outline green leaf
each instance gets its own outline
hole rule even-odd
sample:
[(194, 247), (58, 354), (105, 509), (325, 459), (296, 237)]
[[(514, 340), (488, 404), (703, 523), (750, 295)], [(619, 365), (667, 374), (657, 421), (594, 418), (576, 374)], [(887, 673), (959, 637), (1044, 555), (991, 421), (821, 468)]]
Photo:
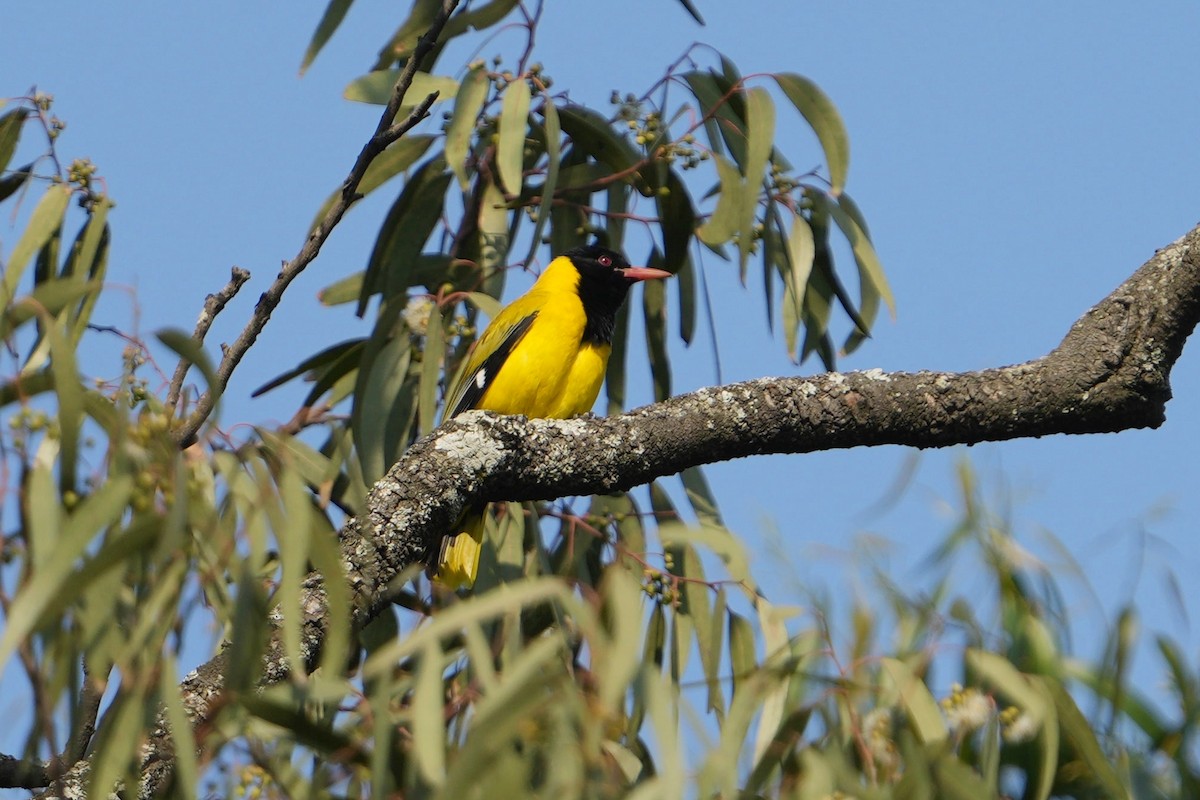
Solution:
[(602, 658), (601, 667), (597, 672), (601, 707), (616, 711), (639, 670), (641, 662), (641, 621), (644, 615), (641, 587), (625, 568), (615, 564), (606, 569), (600, 588), (604, 601), (604, 617), (609, 634), (609, 640), (597, 656)]
[(725, 76), (713, 71), (691, 71), (682, 76), (699, 104), (710, 146), (716, 155), (722, 155), (722, 140), (733, 161), (740, 165), (746, 161), (746, 121), (744, 115), (745, 106), (743, 92)]
[(155, 332), (156, 338), (164, 345), (200, 370), (209, 389), (219, 398), (221, 391), (221, 385), (211, 362), (201, 343), (186, 333), (178, 329), (165, 328)]
[(32, 565), (35, 573), (44, 567), (58, 552), (57, 544), (61, 534), (63, 508), (61, 497), (54, 487), (50, 466), (35, 462), (22, 488), (25, 495), (28, 508), (26, 514), (28, 545), (32, 559)]
[(1054, 701), (1061, 730), (1071, 748), (1082, 760), (1087, 768), (1085, 774), (1108, 796), (1114, 798), (1129, 798), (1129, 792), (1122, 782), (1110, 759), (1098, 741), (1093, 726), (1082, 713), (1069, 693), (1059, 681), (1051, 677), (1043, 677), (1044, 683)]
[(1042, 698), (1026, 677), (1009, 661), (1001, 655), (973, 648), (966, 651), (965, 658), (967, 668), (978, 678), (998, 691), (1023, 710), (1032, 714), (1039, 722), (1045, 718), (1045, 704)]
[(132, 494), (133, 481), (130, 475), (110, 476), (95, 493), (85, 498), (67, 519), (55, 544), (54, 557), (46, 561), (40, 571), (33, 573), (17, 593), (7, 614), (6, 625), (0, 640), (0, 671), (19, 643), (41, 624), (48, 609), (71, 602), (85, 586), (76, 573), (77, 562), (97, 535), (117, 520), (124, 511)]
[(759, 704), (759, 725), (755, 740), (753, 760), (758, 762), (765, 754), (767, 748), (776, 735), (784, 716), (784, 711), (788, 693), (789, 677), (785, 664), (790, 654), (785, 619), (792, 612), (788, 609), (776, 608), (760, 595), (756, 595), (754, 602), (763, 636), (766, 656), (763, 663), (768, 668), (769, 684), (763, 687), (765, 694)]
[(352, 0), (330, 0), (304, 54), (300, 68), (300, 74), (303, 75), (343, 21), (351, 5)]
[(438, 404), (438, 388), (445, 352), (445, 326), (441, 310), (435, 306), (431, 313), (426, 332), (417, 397), (419, 413), (419, 435), (431, 432), (435, 426)]
[(10, 305), (0, 318), (0, 340), (6, 340), (12, 332), (31, 320), (37, 318), (40, 313), (47, 313), (52, 316), (57, 316), (62, 310), (75, 303), (88, 294), (99, 290), (101, 284), (91, 281), (68, 279), (56, 279), (39, 284), (30, 295), (20, 298)]
[(678, 1), (697, 23), (703, 26), (705, 23), (703, 19), (698, 11), (690, 0), (678, 0)]
[(661, 225), (663, 244), (663, 268), (674, 274), (680, 273), (688, 265), (689, 245), (696, 230), (696, 216), (690, 195), (682, 179), (675, 170), (669, 170), (663, 190), (659, 192), (656, 199)]
[[(310, 540), (310, 556), (313, 566), (323, 577), (323, 587), (327, 601), (327, 624), (321, 649), (321, 672), (327, 675), (339, 675), (349, 661), (351, 650), (351, 636), (354, 631), (350, 598), (350, 582), (346, 580), (337, 535), (324, 535), (319, 531)], [(315, 509), (310, 508), (310, 513), (316, 514)]]
[[(106, 197), (101, 197), (93, 203), (89, 213), (89, 221), (77, 239), (63, 273), (80, 279), (89, 278), (99, 287), (103, 282), (109, 242), (111, 232), (107, 224), (107, 216), (114, 203)], [(70, 341), (76, 347), (82, 338), (94, 307), (99, 298), (99, 290), (97, 287), (88, 295), (73, 316), (70, 332)]]
[(407, 59), (417, 42), (418, 38), (429, 29), (442, 5), (442, 0), (416, 0), (412, 3), (409, 15), (381, 50), (377, 62), (372, 69), (379, 70)]
[(0, 174), (0, 201), (3, 201), (21, 189), (31, 177), (34, 164), (35, 163), (31, 162), (21, 167), (12, 171), (7, 175)]
[[(405, 171), (424, 155), (436, 137), (428, 135), (410, 135), (405, 136), (392, 144), (372, 160), (356, 190), (358, 196), (364, 197), (390, 180)], [(317, 229), (328, 212), (343, 193), (340, 187), (330, 194), (319, 209), (309, 229), (310, 234)]]
[(179, 792), (180, 800), (196, 800), (196, 789), (200, 784), (197, 748), (190, 720), (185, 710), (179, 686), (179, 678), (174, 658), (168, 649), (160, 655), (162, 660), (159, 675), (158, 696), (162, 703), (168, 728), (173, 741), (174, 775), (172, 790)]
[(832, 261), (828, 241), (828, 216), (817, 207), (808, 221), (813, 233), (816, 250), (808, 284), (804, 292), (802, 316), (805, 327), (805, 338), (800, 357), (801, 362), (812, 352), (817, 352), (828, 370), (835, 369), (835, 355), (828, 332), (828, 327), (832, 312), (832, 299), (834, 295)]
[(701, 467), (689, 467), (680, 472), (680, 478), (684, 486), (687, 497), (700, 522), (723, 526), (723, 523), (715, 496), (712, 491)]
[(543, 115), (545, 131), (547, 164), (546, 169), (546, 176), (540, 189), (541, 197), (531, 241), (527, 262), (532, 262), (541, 245), (545, 227), (551, 218), (554, 202), (554, 196), (558, 183), (561, 155), (561, 139), (562, 133), (557, 110), (551, 97), (546, 96), (543, 105)]
[(550, 601), (559, 602), (574, 610), (579, 604), (571, 594), (571, 590), (559, 578), (539, 577), (516, 583), (503, 585), (482, 595), (475, 595), (442, 610), (426, 624), (409, 634), (382, 647), (367, 660), (362, 669), (363, 678), (373, 678), (384, 672), (393, 670), (396, 663), (423, 650), (429, 642), (440, 641), (470, 625), (479, 623)]
[(442, 650), (435, 641), (429, 641), (423, 649), (417, 670), (411, 709), (412, 721), (413, 748), (417, 767), (425, 781), (434, 786), (441, 786), (446, 780), (445, 747), (445, 733), (442, 678), (443, 660)]
[[(238, 575), (236, 596), (230, 628), (230, 644), (227, 650), (225, 685), (228, 690), (253, 695), (262, 666), (262, 656), (268, 638), (267, 625), (269, 607), (261, 579), (254, 571), (251, 560), (244, 560)], [(243, 705), (251, 698), (241, 698)], [(260, 713), (253, 708), (251, 713)]]
[(302, 583), (308, 571), (309, 544), (313, 536), (309, 495), (297, 471), (286, 460), (277, 471), (278, 502), (268, 501), (264, 505), (272, 524), (280, 552), (280, 576), (274, 604), (282, 615), (282, 635), (285, 652), (290, 662), (291, 673), (302, 678), (308, 676), (301, 648), (302, 606)]
[(25, 120), (31, 113), (27, 108), (17, 108), (0, 116), (0, 172), (5, 171), (15, 152), (19, 140), (21, 129)]
[(792, 73), (781, 73), (773, 76), (782, 91), (812, 128), (823, 148), (830, 175), (831, 193), (836, 196), (843, 190), (848, 172), (849, 154), (848, 136), (839, 113), (827, 96), (811, 80)]
[(75, 350), (65, 335), (60, 324), (51, 320), (44, 327), (46, 338), (49, 345), (51, 360), (50, 369), (54, 376), (58, 405), (57, 415), (60, 429), (59, 442), (59, 481), (63, 492), (76, 489), (76, 471), (78, 464), (78, 452), (79, 438), (84, 416), (83, 401), (84, 388), (81, 383), (76, 363)]
[(938, 704), (923, 681), (918, 677), (906, 663), (894, 658), (881, 658), (882, 674), (888, 678), (900, 705), (904, 710), (917, 736), (923, 744), (939, 744), (947, 739), (948, 735), (947, 727)]
[(496, 147), (496, 162), (501, 184), (509, 195), (520, 195), (523, 183), (523, 168), (531, 100), (531, 93), (528, 83), (519, 78), (510, 83), (504, 91), (498, 129), (498, 141)]
[(720, 670), (722, 661), (727, 610), (727, 598), (724, 585), (718, 589), (714, 604), (709, 616), (709, 629), (706, 633), (697, 628), (697, 639), (707, 689), (706, 708), (716, 712), (719, 720), (724, 717), (725, 707)]
[(746, 618), (731, 610), (728, 613), (728, 627), (729, 655), (732, 672), (732, 681), (734, 696), (744, 686), (757, 671), (758, 664), (755, 647), (755, 639), (753, 627)]
[[(579, 151), (610, 167), (612, 172), (621, 172), (632, 170), (642, 159), (641, 155), (624, 135), (616, 130), (605, 117), (592, 109), (576, 105), (565, 105), (557, 109), (562, 129)], [(639, 185), (639, 191), (649, 197), (652, 193), (648, 186)]]
[(330, 346), (301, 361), (298, 365), (284, 372), (252, 391), (251, 397), (257, 397), (306, 373), (323, 371), (338, 361), (348, 353), (361, 353), (364, 339), (350, 339)]
[(626, 399), (626, 378), (629, 322), (630, 316), (629, 303), (624, 303), (618, 310), (616, 315), (610, 355), (607, 365), (604, 385), (607, 399), (607, 414), (612, 415), (619, 414), (624, 410)]
[[(786, 237), (786, 248), (774, 248), (771, 255), (782, 260), (778, 267), (782, 273), (785, 291), (782, 300), (782, 315), (786, 346), (789, 357), (798, 362), (802, 360), (797, 351), (797, 340), (799, 325), (803, 322), (810, 326), (815, 322), (823, 328), (816, 333), (821, 333), (828, 322), (827, 313), (823, 321), (805, 312), (808, 299), (808, 289), (816, 254), (815, 242), (812, 229), (801, 214), (794, 217), (790, 235)], [(768, 234), (767, 241), (783, 238), (782, 220), (776, 219)], [(827, 302), (822, 308), (828, 313), (829, 307)], [(805, 337), (813, 335), (811, 327)], [(819, 301), (820, 294), (813, 294)]]
[[(356, 79), (345, 88), (343, 95), (346, 100), (386, 106), (390, 101), (401, 73), (399, 69), (376, 70)], [(404, 109), (414, 107), (432, 93), (440, 93), (438, 102), (443, 101), (456, 93), (458, 89), (458, 82), (451, 77), (431, 75), (424, 72), (415, 72), (399, 113), (402, 117)]]
[(487, 70), (481, 63), (470, 69), (459, 87), (451, 120), (446, 132), (445, 151), (446, 161), (454, 173), (462, 190), (467, 191), (469, 180), (466, 162), (473, 136), (476, 130), (479, 114), (487, 97), (488, 91), (491, 85)]
[[(558, 254), (586, 242), (586, 226), (589, 222), (589, 215), (583, 207), (590, 203), (591, 193), (586, 189), (571, 189), (589, 184), (592, 179), (591, 175), (594, 171), (599, 176), (610, 174), (609, 168), (590, 162), (583, 149), (572, 146), (564, 152), (560, 165), (558, 199), (551, 212), (550, 244), (552, 253)], [(588, 172), (588, 177), (583, 176), (582, 172)]]
[[(666, 639), (666, 622), (665, 613), (660, 603), (654, 603), (646, 628), (642, 652), (643, 673), (652, 667), (661, 673), (664, 662)], [(638, 680), (634, 683), (632, 700), (629, 715), (626, 721), (626, 735), (629, 740), (636, 740), (642, 727), (646, 712), (645, 681)]]
[(8, 259), (3, 284), (4, 293), (0, 300), (4, 306), (8, 305), (16, 295), (16, 291), (24, 272), (33, 256), (40, 251), (62, 226), (64, 214), (72, 194), (71, 186), (63, 184), (49, 186), (33, 211), (25, 230), (19, 239)]
[(399, 335), (386, 342), (378, 352), (369, 359), (364, 354), (364, 362), (360, 369), (352, 416), (355, 445), (367, 485), (372, 485), (384, 474), (407, 439), (407, 434), (413, 418), (415, 381), (410, 375), (411, 345), (409, 335)]
[(878, 304), (878, 299), (882, 297), (893, 317), (895, 316), (895, 301), (881, 264), (870, 241), (865, 232), (851, 216), (838, 204), (828, 203), (827, 206), (831, 217), (846, 237), (851, 247), (854, 258), (859, 270), (861, 296), (860, 311), (865, 322), (869, 324), (873, 321)]
[(485, 4), (473, 3), (468, 7), (451, 17), (444, 29), (442, 39), (447, 40), (472, 30), (483, 30), (494, 25), (505, 17), (511, 10), (517, 6), (520, 0), (495, 0)]
[(812, 270), (816, 253), (815, 241), (812, 229), (801, 214), (794, 215), (786, 251), (791, 279), (789, 290), (795, 294), (794, 302), (797, 308), (803, 307), (804, 295)]
[(942, 753), (933, 764), (933, 771), (937, 792), (926, 796), (934, 796), (942, 800), (979, 800), (983, 798), (1001, 797), (994, 786), (990, 786), (968, 765), (951, 753)]
[(441, 218), (447, 189), (452, 179), (441, 156), (437, 156), (424, 164), (414, 172), (389, 211), (381, 228), (368, 262), (356, 314), (362, 317), (371, 295), (381, 292), (385, 300), (402, 293), (411, 285), (412, 268), (434, 228)]
[(486, 289), (489, 280), (495, 274), (502, 275), (510, 246), (509, 225), (509, 216), (502, 191), (493, 183), (489, 183), (484, 191), (479, 213), (478, 265), (480, 270), (479, 276)]
[(132, 681), (126, 681), (105, 714), (95, 751), (90, 760), (91, 769), (85, 797), (113, 797), (118, 782), (130, 771), (145, 735), (145, 715), (152, 704), (148, 704), (139, 686)]
[[(645, 281), (643, 285), (643, 307), (646, 341), (654, 387), (655, 402), (662, 402), (671, 396), (671, 374), (666, 342), (666, 320), (665, 297), (666, 291), (663, 281)], [(658, 268), (661, 259), (656, 248), (647, 266)]]
[(715, 154), (713, 159), (720, 183), (720, 191), (715, 209), (708, 219), (696, 232), (697, 237), (704, 243), (713, 248), (730, 241), (738, 231), (743, 217), (742, 204), (745, 198), (742, 189), (742, 176), (736, 165), (726, 157)]
[(502, 305), (499, 301), (487, 294), (480, 292), (467, 292), (464, 299), (483, 313), (490, 319), (494, 319), (498, 316), (502, 309)]

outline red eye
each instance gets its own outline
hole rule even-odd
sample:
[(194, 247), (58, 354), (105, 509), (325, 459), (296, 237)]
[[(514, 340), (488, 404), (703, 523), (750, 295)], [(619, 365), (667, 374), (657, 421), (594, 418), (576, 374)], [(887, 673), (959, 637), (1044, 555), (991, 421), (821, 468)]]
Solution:
[(611, 257), (604, 255), (606, 256), (600, 256), (597, 260), (599, 264), (605, 267), (612, 267), (612, 261)]

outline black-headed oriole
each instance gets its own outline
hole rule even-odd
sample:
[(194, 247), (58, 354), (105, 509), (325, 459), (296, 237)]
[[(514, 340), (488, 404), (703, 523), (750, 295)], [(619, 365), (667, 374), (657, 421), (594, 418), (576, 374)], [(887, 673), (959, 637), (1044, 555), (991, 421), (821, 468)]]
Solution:
[[(593, 245), (574, 248), (552, 260), (529, 291), (509, 304), (491, 321), (469, 356), (458, 385), (447, 397), (445, 419), (475, 408), (536, 418), (567, 418), (591, 411), (604, 379), (617, 312), (635, 281), (670, 277), (670, 273), (658, 269), (630, 266), (626, 259), (612, 250)], [(469, 509), (454, 532), (444, 539), (436, 565), (435, 580), (450, 588), (473, 585), (477, 573), (483, 530), (483, 508)]]

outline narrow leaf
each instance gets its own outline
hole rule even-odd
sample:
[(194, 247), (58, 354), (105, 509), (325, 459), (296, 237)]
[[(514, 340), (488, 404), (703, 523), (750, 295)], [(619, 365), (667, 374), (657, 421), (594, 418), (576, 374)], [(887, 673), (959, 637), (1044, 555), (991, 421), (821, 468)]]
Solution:
[(435, 307), (430, 316), (425, 336), (417, 398), (419, 413), (419, 432), (423, 434), (431, 432), (435, 425), (438, 402), (438, 388), (445, 351), (445, 326), (440, 309)]
[(43, 614), (51, 604), (68, 602), (84, 588), (74, 572), (87, 547), (97, 535), (115, 521), (125, 508), (132, 493), (133, 483), (131, 476), (119, 475), (110, 478), (92, 495), (84, 499), (64, 524), (53, 557), (21, 587), (11, 605), (0, 641), (0, 671), (19, 642), (41, 623)]
[(412, 704), (412, 724), (413, 744), (417, 767), (425, 781), (434, 786), (440, 786), (445, 780), (445, 735), (442, 674), (442, 651), (435, 641), (429, 641), (423, 649), (417, 672)]
[(756, 653), (753, 627), (746, 618), (730, 610), (728, 616), (729, 657), (732, 670), (732, 684), (735, 697), (739, 690), (755, 673), (758, 665)]
[(25, 108), (17, 108), (0, 116), (0, 172), (5, 171), (15, 152), (19, 139), (22, 126), (30, 111)]
[(343, 21), (351, 5), (352, 0), (330, 0), (304, 54), (300, 68), (300, 74), (303, 75), (313, 62), (318, 54)]
[(1070, 694), (1060, 682), (1050, 677), (1043, 677), (1046, 687), (1054, 701), (1061, 730), (1073, 750), (1087, 766), (1087, 773), (1106, 795), (1113, 798), (1121, 798), (1129, 795), (1110, 759), (1097, 739), (1094, 727), (1082, 713)]
[[(347, 100), (385, 106), (390, 102), (401, 70), (397, 69), (376, 70), (356, 79), (345, 88), (343, 95)], [(458, 88), (458, 82), (447, 76), (437, 76), (422, 72), (416, 72), (410, 85), (399, 113), (403, 115), (404, 109), (413, 107), (432, 93), (439, 92), (439, 101), (443, 101), (454, 95)]]
[(83, 402), (84, 388), (81, 383), (76, 363), (75, 350), (62, 330), (63, 325), (50, 320), (45, 326), (46, 339), (49, 344), (51, 360), (50, 369), (54, 376), (58, 405), (57, 415), (60, 429), (59, 442), (60, 449), (59, 462), (60, 486), (64, 492), (75, 490), (79, 439), (84, 415)]
[(847, 132), (837, 109), (825, 94), (811, 80), (792, 73), (781, 73), (774, 76), (779, 87), (812, 128), (822, 146), (830, 173), (831, 193), (838, 196), (844, 187), (849, 164), (849, 145)]
[(23, 274), (33, 256), (40, 251), (62, 225), (64, 214), (72, 194), (71, 186), (63, 184), (50, 186), (33, 211), (25, 230), (10, 255), (5, 270), (3, 286), (4, 293), (0, 300), (4, 306), (8, 305), (14, 297)]
[(219, 396), (222, 391), (222, 387), (207, 353), (201, 344), (189, 335), (178, 329), (166, 328), (155, 332), (156, 338), (164, 345), (199, 369), (204, 378), (209, 390)]
[(464, 191), (468, 189), (469, 177), (466, 162), (473, 136), (476, 130), (479, 115), (487, 96), (491, 84), (485, 67), (481, 63), (470, 69), (459, 87), (451, 120), (446, 132), (445, 151), (446, 161), (457, 178), (460, 188)]
[(881, 663), (883, 671), (893, 686), (900, 703), (921, 742), (925, 744), (936, 744), (945, 741), (948, 735), (946, 723), (936, 701), (924, 683), (905, 662), (892, 658), (882, 658)]
[[(546, 169), (546, 176), (540, 189), (541, 197), (531, 241), (527, 262), (532, 262), (538, 250), (542, 245), (542, 239), (545, 228), (551, 217), (555, 192), (557, 187), (560, 169), (562, 133), (557, 110), (551, 97), (546, 96), (543, 105), (543, 115), (545, 131), (547, 164)], [(615, 186), (610, 188), (617, 190), (624, 188)]]
[(528, 82), (518, 77), (505, 88), (499, 122), (496, 161), (500, 179), (505, 191), (512, 196), (520, 194), (523, 183), (523, 168), (528, 126), (528, 120), (531, 103), (531, 94)]
[[(654, 386), (655, 402), (662, 402), (671, 396), (671, 374), (666, 342), (666, 332), (665, 287), (662, 281), (645, 281), (643, 285), (643, 308), (646, 340)], [(656, 249), (648, 266), (656, 267), (661, 263)]]

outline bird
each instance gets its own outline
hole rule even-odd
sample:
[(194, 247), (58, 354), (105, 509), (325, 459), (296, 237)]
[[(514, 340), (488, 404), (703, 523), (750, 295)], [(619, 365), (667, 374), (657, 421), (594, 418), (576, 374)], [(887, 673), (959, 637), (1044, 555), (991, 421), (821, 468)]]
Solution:
[[(606, 372), (617, 313), (635, 282), (672, 277), (669, 271), (631, 265), (619, 252), (596, 245), (575, 247), (554, 258), (526, 293), (511, 302), (491, 321), (469, 355), (456, 387), (447, 394), (444, 421), (469, 410), (478, 409), (533, 418), (567, 418), (590, 412), (597, 398)], [(468, 509), (453, 530), (443, 539), (436, 563), (430, 566), (435, 581), (451, 590), (475, 584), (483, 533), (484, 505)]]

